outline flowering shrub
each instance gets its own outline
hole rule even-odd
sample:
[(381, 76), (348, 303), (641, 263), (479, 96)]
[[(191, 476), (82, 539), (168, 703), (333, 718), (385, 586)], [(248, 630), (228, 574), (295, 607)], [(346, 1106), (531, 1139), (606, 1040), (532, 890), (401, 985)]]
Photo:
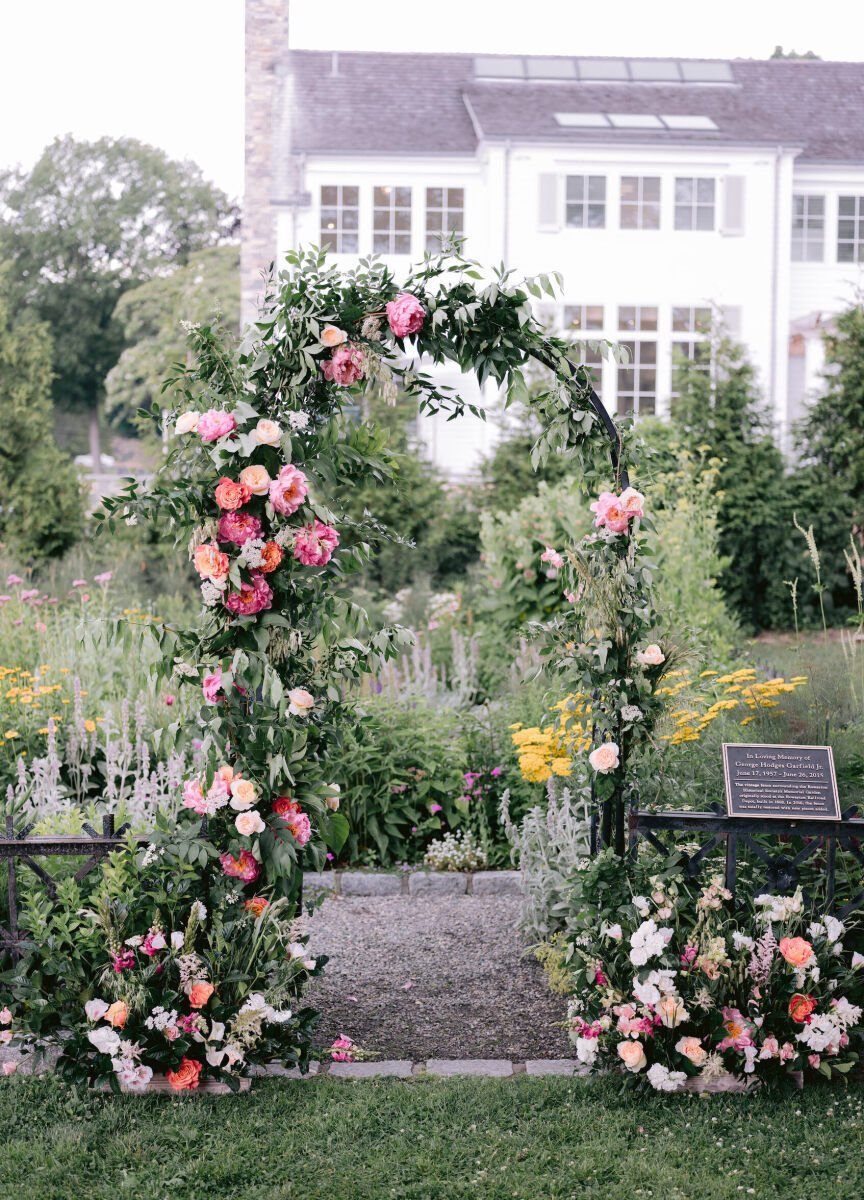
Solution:
[(457, 832), (449, 831), (441, 838), (431, 842), (424, 857), (424, 865), (436, 870), (463, 871), (482, 869), (487, 865), (486, 853), (479, 841), (470, 830), (466, 829)]
[(718, 875), (701, 887), (686, 878), (674, 858), (655, 874), (645, 865), (623, 872), (621, 862), (607, 852), (578, 872), (574, 899), (599, 899), (577, 918), (578, 931), (570, 937), (566, 956), (573, 971), (573, 997), (568, 1011), (572, 1038), (578, 1059), (588, 1068), (618, 1069), (660, 1091), (678, 1091), (692, 1078), (704, 1083), (731, 1075), (774, 1082), (792, 1070), (817, 1070), (827, 1076), (848, 1073), (858, 1061), (864, 988), (864, 958), (843, 941), (857, 936), (830, 914), (814, 920), (805, 911), (800, 890), (791, 896), (762, 895), (739, 912), (729, 906), (731, 897)]

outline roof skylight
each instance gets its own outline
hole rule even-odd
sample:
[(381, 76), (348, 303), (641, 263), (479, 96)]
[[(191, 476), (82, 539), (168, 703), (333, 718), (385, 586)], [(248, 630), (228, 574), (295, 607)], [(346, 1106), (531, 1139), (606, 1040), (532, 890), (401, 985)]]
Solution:
[(555, 118), (558, 124), (565, 127), (597, 128), (598, 127), (609, 128), (609, 122), (605, 114), (599, 113), (555, 112)]
[(645, 128), (664, 128), (659, 117), (652, 114), (616, 114), (608, 114), (609, 120), (613, 127), (620, 128), (640, 129)]
[(605, 83), (664, 84), (699, 83), (735, 83), (730, 63), (719, 61), (692, 61), (673, 59), (572, 58), (561, 56), (549, 56), (481, 55), (474, 58), (474, 73), (476, 78), (489, 80), (574, 81)]
[(668, 129), (685, 131), (690, 130), (718, 130), (717, 125), (711, 117), (700, 115), (664, 115), (660, 118)]

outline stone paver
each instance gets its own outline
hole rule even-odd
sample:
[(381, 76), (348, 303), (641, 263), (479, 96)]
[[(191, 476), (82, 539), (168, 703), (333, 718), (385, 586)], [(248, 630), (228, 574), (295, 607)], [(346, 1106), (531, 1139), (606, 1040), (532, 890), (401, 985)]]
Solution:
[(467, 878), (464, 874), (456, 872), (413, 872), (409, 877), (409, 895), (444, 895), (448, 896), (465, 894), (467, 886)]
[(341, 874), (340, 883), (340, 891), (342, 895), (393, 896), (401, 894), (402, 886), (402, 881), (400, 877), (394, 874), (371, 873), (346, 871)]
[(478, 896), (495, 895), (521, 895), (521, 872), (514, 870), (506, 870), (507, 871), (482, 872), (475, 874), (473, 878), (473, 893)]
[(498, 1059), (429, 1059), (426, 1065), (427, 1074), (445, 1076), (468, 1075), (477, 1076), (504, 1077), (513, 1075), (513, 1065), (510, 1060)]
[(329, 1066), (328, 1075), (344, 1078), (372, 1078), (378, 1076), (386, 1076), (404, 1078), (411, 1078), (413, 1063), (409, 1060), (383, 1060), (381, 1061), (355, 1062), (334, 1062)]
[(539, 1060), (528, 1060), (525, 1065), (527, 1075), (572, 1075), (577, 1065), (576, 1060), (558, 1059), (541, 1059)]
[(298, 1068), (286, 1068), (278, 1063), (269, 1063), (259, 1068), (260, 1074), (270, 1076), (276, 1076), (291, 1079), (301, 1079), (311, 1077), (317, 1075), (320, 1070), (320, 1064), (316, 1061), (310, 1061), (307, 1075), (302, 1075)]

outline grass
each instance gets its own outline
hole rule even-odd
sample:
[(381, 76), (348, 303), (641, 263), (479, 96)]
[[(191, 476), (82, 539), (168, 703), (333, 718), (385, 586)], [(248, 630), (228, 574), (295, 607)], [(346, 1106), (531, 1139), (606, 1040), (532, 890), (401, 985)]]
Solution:
[(0, 1183), (1, 1200), (109, 1200), (128, 1195), (140, 1200), (326, 1200), (442, 1200), (470, 1195), (490, 1200), (632, 1200), (636, 1197), (661, 1197), (665, 1200), (724, 1200), (752, 1195), (763, 1200), (858, 1200), (864, 1190), (862, 1089), (818, 1084), (799, 1095), (680, 1097), (619, 1095), (617, 1081), (522, 1077), (506, 1080), (260, 1081), (247, 1097), (148, 1098), (92, 1096), (50, 1078), (0, 1080), (0, 1129), (5, 1130)]

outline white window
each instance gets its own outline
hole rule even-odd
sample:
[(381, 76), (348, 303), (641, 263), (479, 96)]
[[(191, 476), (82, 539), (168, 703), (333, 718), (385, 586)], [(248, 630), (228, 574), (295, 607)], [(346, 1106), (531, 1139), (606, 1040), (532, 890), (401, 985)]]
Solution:
[(622, 176), (621, 183), (620, 225), (621, 229), (660, 229), (660, 177)]
[(796, 262), (822, 262), (824, 255), (825, 200), (823, 195), (794, 195), (793, 200), (792, 233), (791, 238), (791, 259)]
[(602, 330), (604, 319), (604, 310), (602, 305), (569, 305), (564, 307), (564, 325), (566, 330)]
[(567, 227), (584, 228), (604, 228), (606, 209), (606, 180), (604, 176), (568, 175), (566, 179), (566, 196), (565, 217)]
[(450, 233), (462, 234), (464, 230), (464, 188), (437, 187), (426, 189), (426, 250), (434, 253), (441, 248), (442, 240)]
[(411, 254), (411, 187), (401, 187), (377, 186), (373, 191), (373, 252), (383, 254)]
[(838, 213), (837, 262), (864, 262), (864, 196), (840, 196)]
[(672, 397), (680, 395), (680, 383), (679, 374), (683, 358), (706, 375), (710, 373), (711, 361), (711, 348), (710, 335), (712, 316), (711, 309), (707, 307), (675, 306), (672, 310)]
[(359, 203), (359, 190), (358, 186), (327, 185), (321, 187), (320, 198), (320, 246), (333, 252), (358, 253)]
[[(627, 351), (628, 362), (617, 365), (617, 411), (620, 416), (630, 413), (654, 413), (656, 406), (656, 390), (657, 340), (638, 336), (630, 340), (622, 340), (618, 344)], [(656, 306), (621, 306), (618, 310), (618, 326), (620, 331), (640, 335), (644, 333), (656, 333), (658, 325), (658, 311)]]
[[(563, 321), (566, 332), (577, 334), (587, 333), (589, 341), (598, 339), (603, 328), (604, 318), (604, 307), (600, 305), (583, 305), (565, 305), (563, 312)], [(575, 341), (574, 346), (576, 360), (587, 368), (595, 392), (599, 399), (602, 395), (602, 367), (603, 357), (599, 349), (589, 345), (587, 341)]]
[(674, 225), (676, 230), (694, 230), (709, 231), (715, 228), (715, 182), (714, 178), (684, 177), (675, 179), (675, 218)]

